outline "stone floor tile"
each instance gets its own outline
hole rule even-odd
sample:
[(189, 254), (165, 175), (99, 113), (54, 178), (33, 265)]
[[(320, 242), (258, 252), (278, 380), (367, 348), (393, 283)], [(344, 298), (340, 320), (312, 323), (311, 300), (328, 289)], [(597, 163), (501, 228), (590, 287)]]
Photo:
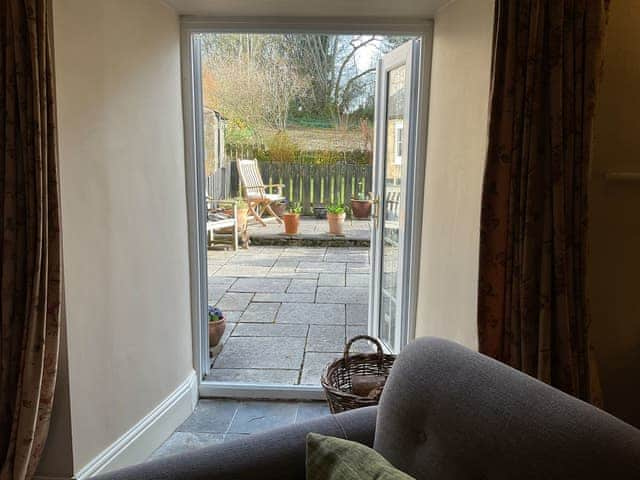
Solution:
[(211, 445), (224, 442), (224, 434), (181, 432), (175, 432), (151, 455), (150, 459), (155, 459), (166, 456), (184, 453)]
[(231, 292), (243, 292), (266, 293), (281, 293), (286, 291), (290, 281), (289, 279), (265, 278), (238, 278), (236, 282), (227, 290)]
[(274, 267), (266, 276), (268, 278), (276, 278), (299, 279), (304, 279), (317, 280), (318, 277), (318, 273), (308, 272), (301, 272), (279, 271), (281, 270)]
[(254, 299), (255, 302), (280, 302), (313, 303), (315, 300), (315, 293), (256, 293)]
[(349, 273), (365, 274), (369, 274), (371, 273), (371, 269), (370, 265), (368, 265), (360, 263), (347, 263), (346, 268), (346, 272)]
[(263, 277), (267, 275), (271, 267), (259, 266), (248, 266), (237, 264), (230, 265), (228, 264), (223, 266), (215, 272), (215, 276), (237, 277)]
[(198, 403), (193, 413), (178, 427), (177, 431), (190, 432), (224, 433), (227, 431), (233, 417), (239, 405), (238, 401), (223, 399), (201, 399)]
[(332, 263), (322, 262), (302, 261), (298, 264), (297, 271), (300, 272), (329, 273), (344, 273), (346, 268), (346, 263)]
[(228, 288), (238, 279), (235, 277), (225, 277), (210, 275), (208, 278), (208, 285), (211, 289), (211, 287), (217, 287)]
[(258, 323), (269, 323), (273, 322), (280, 305), (279, 303), (267, 303), (251, 302), (240, 317), (239, 322)]
[(308, 327), (309, 326), (301, 324), (276, 324), (270, 323), (268, 324), (242, 323), (237, 326), (233, 332), (233, 336), (248, 336), (271, 337), (307, 337)]
[(304, 362), (300, 384), (311, 384), (320, 385), (320, 378), (327, 364), (342, 356), (342, 352), (328, 353), (323, 353), (309, 352), (305, 354)]
[(348, 326), (359, 325), (368, 325), (368, 305), (360, 304), (347, 304), (346, 307), (346, 322)]
[(315, 289), (317, 285), (317, 280), (313, 279), (293, 279), (289, 285), (287, 289), (287, 293), (311, 293), (315, 294)]
[(212, 368), (246, 368), (269, 369), (299, 369), (302, 361), (305, 342), (305, 338), (287, 338), (285, 342), (278, 338), (270, 337), (232, 337), (227, 341), (214, 363)]
[(226, 288), (222, 286), (208, 286), (208, 302), (210, 305), (214, 305), (219, 302), (222, 297), (226, 292)]
[(364, 287), (318, 287), (316, 295), (316, 302), (321, 303), (367, 304), (368, 304), (369, 296), (368, 288)]
[(250, 434), (243, 434), (229, 433), (224, 435), (224, 442), (237, 441), (242, 441), (247, 439), (249, 435)]
[(320, 273), (318, 279), (318, 286), (332, 286), (345, 287), (345, 274), (339, 273), (340, 274), (328, 273)]
[(236, 323), (239, 321), (243, 311), (223, 311), (227, 323)]
[(230, 292), (224, 294), (220, 300), (216, 305), (219, 308), (224, 312), (228, 310), (244, 310), (249, 304), (251, 300), (254, 295), (253, 293), (234, 293)]
[(236, 257), (229, 260), (228, 265), (256, 266), (263, 267), (272, 267), (277, 260), (277, 256), (267, 255), (251, 255), (253, 256)]
[(298, 408), (295, 423), (299, 423), (314, 419), (322, 416), (329, 415), (330, 411), (327, 402), (323, 401), (319, 401), (315, 402), (302, 402), (298, 404)]
[(345, 325), (345, 309), (344, 305), (337, 304), (289, 303), (283, 303), (280, 308), (276, 317), (276, 324), (310, 324), (333, 325)]
[(294, 385), (297, 383), (300, 371), (297, 369), (286, 370), (280, 369), (265, 369), (248, 368), (244, 369), (211, 369), (209, 375), (205, 378), (209, 381), (218, 381), (238, 383), (272, 384), (285, 385)]
[(348, 273), (346, 276), (346, 287), (369, 287), (371, 276), (370, 274), (352, 274)]
[(323, 325), (311, 325), (309, 328), (309, 333), (307, 339), (306, 352), (336, 352), (344, 350), (345, 342), (345, 326)]
[(298, 407), (297, 403), (291, 402), (272, 402), (246, 401), (241, 404), (235, 416), (227, 433), (255, 433), (283, 426), (294, 423)]

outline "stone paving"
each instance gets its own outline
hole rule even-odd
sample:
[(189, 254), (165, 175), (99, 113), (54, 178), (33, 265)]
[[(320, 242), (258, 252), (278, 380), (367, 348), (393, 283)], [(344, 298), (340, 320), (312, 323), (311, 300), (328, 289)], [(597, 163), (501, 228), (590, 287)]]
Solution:
[[(258, 243), (262, 240), (277, 240), (282, 238), (305, 239), (314, 239), (322, 241), (339, 238), (328, 233), (328, 223), (326, 219), (318, 219), (306, 216), (301, 218), (298, 235), (293, 236), (289, 236), (285, 234), (283, 225), (276, 222), (270, 221), (264, 226), (257, 224), (250, 225), (249, 230), (249, 237)], [(343, 228), (344, 232), (344, 239), (361, 242), (368, 242), (371, 237), (371, 222), (368, 220), (348, 219), (345, 220)]]
[(221, 399), (201, 399), (192, 415), (151, 455), (150, 459), (155, 459), (169, 455), (180, 454), (200, 448), (224, 442), (235, 441), (241, 441), (251, 434), (310, 420), (329, 414), (329, 408), (325, 402), (289, 402), (267, 401), (244, 401)]
[[(207, 380), (246, 383), (261, 383), (295, 385), (319, 385), (321, 374), (326, 364), (342, 354), (346, 339), (367, 332), (370, 267), (369, 250), (363, 247), (343, 247), (253, 246), (244, 251), (208, 251), (208, 303), (222, 309), (228, 321), (221, 351), (212, 358), (212, 368)], [(361, 351), (369, 348), (365, 342), (355, 349)]]

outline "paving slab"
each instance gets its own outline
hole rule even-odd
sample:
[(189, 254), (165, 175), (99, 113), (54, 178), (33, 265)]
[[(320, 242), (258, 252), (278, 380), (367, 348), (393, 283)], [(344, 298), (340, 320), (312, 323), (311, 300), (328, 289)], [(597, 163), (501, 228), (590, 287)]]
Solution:
[(338, 274), (332, 273), (320, 273), (318, 279), (318, 286), (332, 286), (345, 287), (345, 274), (339, 273)]
[(256, 293), (254, 299), (255, 302), (267, 302), (290, 303), (313, 303), (315, 300), (315, 293)]
[(368, 305), (358, 304), (346, 304), (346, 322), (348, 326), (363, 325), (368, 325)]
[(352, 273), (369, 274), (371, 273), (371, 269), (370, 265), (358, 263), (347, 263), (346, 270), (347, 273)]
[(265, 303), (251, 302), (241, 316), (238, 322), (259, 323), (269, 323), (273, 322), (280, 305), (279, 303)]
[(311, 293), (315, 294), (315, 290), (317, 285), (317, 280), (313, 279), (293, 279), (289, 285), (287, 289), (287, 293)]
[(321, 376), (327, 364), (342, 356), (342, 352), (328, 353), (307, 352), (305, 355), (300, 384), (306, 384), (319, 385)]
[(316, 295), (316, 301), (319, 303), (332, 303), (355, 304), (368, 304), (369, 296), (368, 288), (364, 287), (318, 287)]
[(251, 266), (272, 267), (275, 263), (277, 259), (277, 256), (267, 255), (255, 255), (251, 256), (235, 257), (229, 260), (228, 265), (240, 264), (244, 266)]
[[(299, 279), (318, 279), (318, 273), (308, 272), (292, 272), (288, 271), (289, 269), (276, 269), (275, 267), (265, 276), (268, 278), (276, 278)], [(286, 270), (282, 272), (281, 270)]]
[(232, 336), (238, 336), (261, 337), (301, 337), (303, 338), (307, 336), (308, 326), (303, 324), (276, 324), (270, 323), (266, 324), (244, 323), (240, 323), (233, 331)]
[(243, 292), (266, 293), (281, 293), (286, 291), (290, 281), (289, 279), (265, 278), (238, 278), (234, 284), (230, 287), (228, 291), (233, 292)]
[(238, 383), (274, 384), (279, 385), (293, 385), (297, 384), (299, 375), (299, 369), (292, 370), (272, 369), (262, 369), (248, 368), (246, 369), (212, 369), (206, 379), (209, 381), (217, 381)]
[(212, 368), (246, 368), (269, 369), (281, 369), (286, 370), (299, 369), (302, 362), (305, 340), (304, 338), (287, 338), (285, 342), (278, 338), (268, 337), (235, 337), (231, 336), (227, 341), (214, 363)]
[(235, 277), (225, 277), (210, 275), (208, 278), (208, 287), (217, 287), (228, 288), (238, 279)]
[(358, 274), (348, 273), (346, 276), (346, 287), (368, 287), (370, 283), (371, 275), (369, 274)]
[(214, 305), (219, 302), (222, 297), (226, 292), (226, 288), (222, 286), (208, 286), (208, 303)]
[(344, 273), (346, 268), (346, 263), (332, 263), (320, 262), (302, 261), (298, 263), (297, 271), (300, 272), (327, 273)]
[(230, 426), (228, 433), (255, 433), (275, 428), (284, 424), (291, 424), (295, 422), (296, 415), (298, 408), (297, 403), (291, 402), (270, 402), (246, 401), (241, 404)]
[(251, 300), (254, 295), (253, 293), (236, 293), (230, 292), (224, 294), (220, 300), (216, 305), (219, 308), (224, 312), (231, 310), (244, 310), (249, 304)]
[(262, 277), (266, 276), (269, 272), (271, 267), (259, 266), (247, 266), (239, 264), (235, 264), (231, 265), (227, 264), (218, 269), (215, 273), (216, 276), (237, 277)]
[(323, 325), (311, 325), (309, 328), (309, 333), (307, 339), (306, 352), (336, 352), (344, 350), (345, 342), (345, 326)]
[(345, 309), (344, 305), (336, 304), (290, 303), (283, 303), (280, 308), (276, 317), (276, 324), (310, 324), (333, 325), (345, 325)]

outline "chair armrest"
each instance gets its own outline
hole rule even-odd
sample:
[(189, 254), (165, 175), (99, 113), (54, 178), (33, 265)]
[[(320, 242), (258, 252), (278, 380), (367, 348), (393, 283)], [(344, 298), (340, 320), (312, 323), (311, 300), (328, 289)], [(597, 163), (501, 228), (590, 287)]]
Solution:
[(348, 439), (372, 446), (375, 430), (377, 407), (369, 407), (333, 415), (328, 415), (314, 420), (248, 436), (244, 439), (227, 442), (181, 454), (164, 457), (120, 470), (100, 475), (95, 479), (132, 480), (148, 480), (153, 479), (174, 480), (225, 480), (229, 479), (240, 480), (258, 479), (265, 480), (297, 480), (305, 478), (306, 450), (306, 433), (313, 432)]
[(275, 187), (277, 190), (278, 195), (282, 195), (283, 188), (287, 185), (283, 184), (266, 184), (268, 185), (264, 185), (265, 189), (265, 190), (271, 188)]

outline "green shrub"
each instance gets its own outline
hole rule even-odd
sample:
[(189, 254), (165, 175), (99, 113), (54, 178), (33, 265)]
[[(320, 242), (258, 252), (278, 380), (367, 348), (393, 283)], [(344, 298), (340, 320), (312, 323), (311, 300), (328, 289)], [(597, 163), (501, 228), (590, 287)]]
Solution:
[(333, 214), (341, 214), (345, 213), (345, 208), (344, 204), (340, 203), (334, 203), (336, 204), (332, 204), (327, 207), (327, 212)]

